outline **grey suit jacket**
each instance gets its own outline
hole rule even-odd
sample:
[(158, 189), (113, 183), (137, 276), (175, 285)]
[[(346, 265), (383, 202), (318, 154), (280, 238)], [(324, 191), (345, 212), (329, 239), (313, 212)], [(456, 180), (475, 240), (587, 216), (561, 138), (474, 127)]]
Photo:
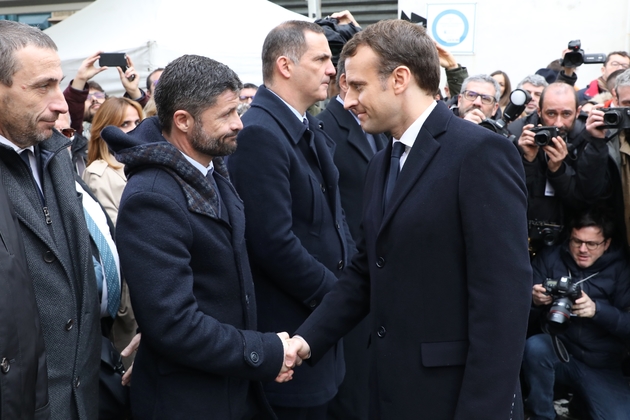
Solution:
[(47, 354), (51, 416), (55, 419), (96, 419), (98, 411), (98, 380), (100, 353), (100, 342), (98, 296), (92, 263), (89, 236), (80, 201), (74, 186), (74, 172), (71, 159), (67, 149), (69, 141), (56, 131), (52, 138), (41, 143), (36, 147), (44, 200), (40, 196), (35, 182), (28, 167), (14, 150), (0, 144), (0, 164), (2, 168), (2, 180), (17, 215), (25, 245), (29, 273), (33, 281)]

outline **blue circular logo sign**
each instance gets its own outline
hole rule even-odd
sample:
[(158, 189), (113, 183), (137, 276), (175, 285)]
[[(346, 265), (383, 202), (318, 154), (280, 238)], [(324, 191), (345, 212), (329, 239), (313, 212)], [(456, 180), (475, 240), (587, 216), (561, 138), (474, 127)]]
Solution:
[(449, 9), (443, 11), (437, 15), (432, 25), (432, 34), (435, 40), (441, 44), (448, 47), (456, 46), (464, 41), (468, 35), (469, 25), (467, 18), (462, 12), (453, 9)]

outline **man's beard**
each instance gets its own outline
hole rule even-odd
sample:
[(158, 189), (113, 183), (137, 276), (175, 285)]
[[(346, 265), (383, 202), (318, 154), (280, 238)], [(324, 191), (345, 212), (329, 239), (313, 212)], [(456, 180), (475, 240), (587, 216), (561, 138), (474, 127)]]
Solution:
[(0, 116), (0, 125), (8, 140), (22, 148), (29, 147), (42, 142), (52, 137), (53, 133), (53, 129), (40, 130), (38, 127), (38, 121), (35, 115), (18, 115), (13, 112), (10, 101), (4, 100), (3, 105), (4, 110), (2, 116)]
[(235, 140), (234, 142), (227, 140), (227, 137), (237, 136), (238, 131), (231, 132), (219, 138), (212, 137), (212, 136), (203, 130), (201, 121), (195, 120), (194, 128), (192, 132), (191, 145), (195, 150), (205, 155), (214, 157), (219, 156), (226, 156), (231, 154), (235, 151), (237, 146)]

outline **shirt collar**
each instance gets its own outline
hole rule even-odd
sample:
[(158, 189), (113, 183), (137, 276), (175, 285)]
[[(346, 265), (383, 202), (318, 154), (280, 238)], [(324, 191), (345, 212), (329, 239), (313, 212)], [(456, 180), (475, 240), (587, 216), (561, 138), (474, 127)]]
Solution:
[(20, 153), (24, 150), (30, 150), (34, 155), (34, 146), (30, 146), (25, 148), (21, 148), (9, 140), (4, 137), (0, 135), (0, 143), (5, 145), (8, 146), (14, 150), (19, 154)]
[(205, 167), (201, 164), (184, 153), (180, 151), (185, 158), (189, 162), (197, 169), (202, 173), (204, 177), (207, 176), (208, 172), (212, 173), (214, 169), (214, 166), (212, 161), (210, 161), (210, 164), (206, 167)]
[(416, 139), (424, 123), (427, 119), (430, 114), (437, 105), (437, 101), (433, 101), (417, 119), (411, 125), (403, 134), (400, 139), (392, 139), (395, 141), (400, 141), (406, 146), (410, 148), (414, 145)]
[(300, 122), (301, 123), (303, 123), (303, 120), (308, 117), (306, 117), (306, 112), (304, 115), (300, 115), (300, 113), (293, 107), (288, 103), (281, 97), (270, 89), (268, 87), (267, 89), (268, 91), (272, 93), (280, 99), (292, 112)]

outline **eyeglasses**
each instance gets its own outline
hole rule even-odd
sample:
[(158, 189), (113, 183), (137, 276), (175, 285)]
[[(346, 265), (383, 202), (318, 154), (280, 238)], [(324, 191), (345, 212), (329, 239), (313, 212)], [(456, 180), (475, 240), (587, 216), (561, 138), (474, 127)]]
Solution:
[(66, 128), (59, 130), (62, 134), (68, 138), (72, 138), (75, 134), (76, 130), (72, 128)]
[(598, 247), (606, 242), (606, 240), (603, 241), (598, 243), (599, 242), (587, 241), (583, 241), (573, 237), (570, 240), (570, 245), (576, 248), (581, 248), (583, 243), (584, 244), (585, 244), (588, 250), (592, 251), (597, 249)]
[(242, 101), (250, 99), (253, 99), (254, 97), (254, 95), (249, 96), (245, 95), (241, 96), (239, 96), (239, 99)]
[(479, 98), (480, 96), (481, 100), (482, 104), (489, 105), (494, 103), (496, 99), (492, 96), (478, 93), (473, 91), (466, 90), (462, 92), (463, 97), (472, 102), (474, 102), (478, 96)]
[(610, 66), (615, 67), (621, 68), (623, 69), (627, 69), (630, 67), (629, 65), (625, 63), (621, 63), (616, 61), (612, 61), (611, 63), (610, 61)]
[(105, 99), (106, 97), (105, 93), (101, 92), (94, 92), (88, 94), (88, 100), (97, 99)]

